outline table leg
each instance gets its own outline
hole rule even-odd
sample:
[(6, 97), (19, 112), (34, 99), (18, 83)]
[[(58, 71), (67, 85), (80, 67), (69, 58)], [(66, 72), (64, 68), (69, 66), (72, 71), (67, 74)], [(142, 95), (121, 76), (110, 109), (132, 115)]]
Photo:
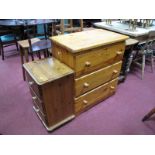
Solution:
[(24, 57), (23, 48), (22, 47), (18, 47), (20, 48), (20, 52), (21, 62), (23, 77), (24, 82), (26, 79), (25, 74), (25, 70), (23, 66), (24, 62)]
[(29, 62), (28, 52), (28, 48), (27, 48), (25, 49), (24, 50), (24, 54), (26, 63), (27, 62)]
[(124, 82), (126, 78), (128, 71), (129, 73), (130, 68), (133, 58), (133, 53), (131, 49), (125, 51), (124, 57), (123, 60), (124, 58), (123, 62), (121, 72), (119, 79), (120, 82)]

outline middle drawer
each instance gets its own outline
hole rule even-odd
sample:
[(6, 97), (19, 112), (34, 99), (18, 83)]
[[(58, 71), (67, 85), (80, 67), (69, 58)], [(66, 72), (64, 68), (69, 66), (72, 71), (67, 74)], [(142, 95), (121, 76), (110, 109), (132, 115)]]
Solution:
[(77, 97), (97, 87), (100, 85), (101, 85), (115, 78), (119, 75), (122, 63), (122, 61), (119, 62), (112, 65), (101, 69), (86, 75), (79, 78), (75, 79), (75, 96)]

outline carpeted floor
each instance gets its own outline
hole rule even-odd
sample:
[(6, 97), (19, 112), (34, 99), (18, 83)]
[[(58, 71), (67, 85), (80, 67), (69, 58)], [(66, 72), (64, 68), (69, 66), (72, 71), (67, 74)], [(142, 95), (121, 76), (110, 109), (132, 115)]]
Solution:
[[(155, 106), (155, 73), (151, 73), (150, 66), (147, 66), (144, 78), (144, 80), (140, 80), (140, 73), (137, 69), (132, 70), (132, 72), (128, 75), (127, 80), (123, 83), (119, 84), (116, 94), (99, 104), (87, 111), (83, 113), (70, 122), (66, 124), (52, 132), (48, 133), (40, 121), (35, 113), (32, 108), (32, 102), (30, 93), (27, 84), (23, 81), (19, 55), (15, 55), (6, 58), (5, 61), (2, 61), (0, 56), (0, 133), (8, 135), (16, 134), (14, 135), (27, 134), (41, 134), (72, 135), (82, 135), (89, 134), (93, 135), (104, 134), (112, 135), (129, 134), (155, 134), (155, 116), (150, 120), (145, 123), (141, 122), (142, 117), (151, 109)], [(14, 52), (14, 47), (10, 47), (6, 50), (11, 50)]]

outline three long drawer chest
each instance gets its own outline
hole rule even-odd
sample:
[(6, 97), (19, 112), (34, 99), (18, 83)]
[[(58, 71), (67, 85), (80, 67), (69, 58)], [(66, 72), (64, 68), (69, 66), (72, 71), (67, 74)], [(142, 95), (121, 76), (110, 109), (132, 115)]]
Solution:
[(123, 35), (109, 31), (98, 29), (86, 31), (69, 34), (65, 35), (55, 36), (51, 38), (53, 47), (52, 48), (52, 52), (54, 57), (58, 59), (62, 62), (67, 65), (75, 71), (74, 86), (74, 102), (75, 114), (78, 114), (84, 111), (103, 100), (112, 95), (116, 90), (118, 79), (119, 74), (121, 69), (123, 55), (125, 50), (125, 40), (128, 39), (128, 36)]

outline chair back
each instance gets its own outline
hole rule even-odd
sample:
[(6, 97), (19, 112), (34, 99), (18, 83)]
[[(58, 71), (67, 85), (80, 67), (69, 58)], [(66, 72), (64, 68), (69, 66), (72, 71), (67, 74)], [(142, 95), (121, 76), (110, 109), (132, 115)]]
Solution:
[(151, 49), (153, 45), (155, 42), (155, 30), (153, 30), (149, 32), (147, 42), (147, 48), (150, 49)]
[(39, 38), (39, 36), (37, 36), (37, 33), (43, 33), (42, 37), (43, 35), (44, 37), (40, 39), (48, 40), (46, 39), (48, 39), (47, 34), (47, 25), (46, 24), (32, 25), (26, 24), (26, 34), (29, 44), (29, 48), (31, 53), (33, 51), (32, 48), (32, 44), (31, 39), (34, 38)]
[(83, 20), (81, 19), (77, 20), (79, 21), (79, 24), (75, 24), (77, 25), (75, 27), (74, 20), (72, 19), (61, 19), (60, 22), (61, 23), (53, 26), (54, 32), (54, 34), (57, 34), (55, 35), (59, 34), (63, 34), (67, 33), (78, 32), (83, 30)]

